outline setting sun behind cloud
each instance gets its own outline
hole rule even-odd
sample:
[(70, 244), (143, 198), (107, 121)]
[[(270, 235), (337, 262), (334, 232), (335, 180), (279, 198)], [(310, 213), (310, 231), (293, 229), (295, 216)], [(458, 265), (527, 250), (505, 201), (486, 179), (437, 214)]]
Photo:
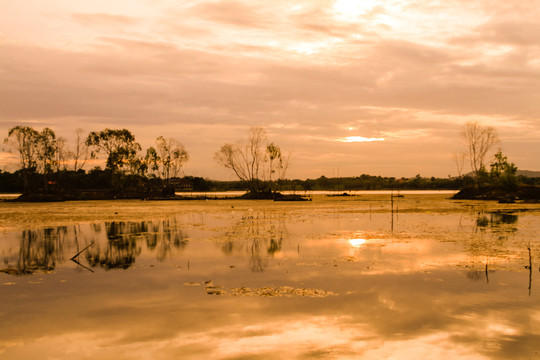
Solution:
[(368, 142), (383, 141), (386, 139), (382, 138), (368, 138), (360, 136), (349, 136), (339, 140), (339, 141), (344, 142)]

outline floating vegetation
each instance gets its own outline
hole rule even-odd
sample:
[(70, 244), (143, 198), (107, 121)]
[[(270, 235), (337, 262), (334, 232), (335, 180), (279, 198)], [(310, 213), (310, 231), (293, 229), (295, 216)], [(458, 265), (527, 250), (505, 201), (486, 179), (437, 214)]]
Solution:
[(320, 289), (299, 288), (295, 288), (288, 286), (274, 287), (268, 286), (270, 287), (265, 287), (253, 289), (245, 287), (237, 288), (230, 290), (229, 295), (236, 296), (249, 296), (272, 297), (310, 297), (319, 298), (339, 295), (333, 292)]
[(210, 279), (209, 281), (205, 281), (206, 286), (205, 287), (207, 294), (212, 295), (223, 295), (226, 293), (223, 289), (222, 290), (223, 286), (215, 285)]
[[(269, 286), (254, 289), (246, 287), (235, 288), (228, 290), (224, 290), (224, 287), (219, 285), (214, 284), (212, 280), (204, 281), (206, 293), (210, 295), (249, 296), (270, 297), (306, 297), (319, 298), (331, 296), (337, 296), (338, 294), (333, 292), (320, 289), (300, 288), (296, 288), (289, 286), (283, 286), (279, 287)], [(185, 286), (199, 286), (201, 283), (190, 282), (188, 283), (184, 283)]]

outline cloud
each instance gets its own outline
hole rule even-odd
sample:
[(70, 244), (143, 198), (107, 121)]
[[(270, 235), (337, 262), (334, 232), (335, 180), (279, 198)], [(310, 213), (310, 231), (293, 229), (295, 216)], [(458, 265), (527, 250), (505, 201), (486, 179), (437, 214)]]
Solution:
[[(539, 132), (540, 50), (526, 34), (538, 30), (533, 20), (536, 9), (527, 14), (529, 6), (521, 5), (510, 11), (507, 5), (457, 1), (427, 4), (418, 1), (386, 2), (365, 12), (359, 11), (355, 19), (341, 20), (333, 7), (334, 2), (322, 0), (291, 3), (287, 1), (262, 1), (256, 5), (240, 1), (201, 1), (178, 4), (168, 2), (134, 3), (128, 8), (97, 3), (82, 10), (41, 5), (37, 8), (55, 13), (54, 27), (42, 27), (43, 37), (36, 37), (15, 23), (5, 22), (2, 31), (6, 36), (0, 40), (0, 83), (1, 131), (18, 124), (31, 122), (37, 126), (53, 126), (66, 135), (79, 126), (95, 131), (104, 126), (131, 127), (142, 143), (152, 143), (147, 127), (150, 122), (154, 130), (182, 138), (186, 132), (198, 136), (197, 127), (204, 128), (206, 149), (199, 146), (193, 157), (210, 177), (222, 173), (218, 168), (212, 172), (214, 147), (225, 141), (221, 135), (228, 134), (231, 142), (241, 138), (249, 126), (264, 126), (298, 157), (292, 170), (299, 177), (320, 175), (318, 169), (335, 167), (331, 159), (321, 160), (326, 153), (340, 153), (339, 159), (351, 171), (379, 171), (387, 173), (420, 167), (444, 176), (449, 172), (440, 162), (450, 158), (462, 123), (476, 119), (501, 127), (500, 135), (514, 139), (521, 136), (524, 143), (534, 143), (533, 134)], [(378, 158), (391, 161), (386, 170), (370, 159), (360, 159), (342, 143), (330, 141), (317, 144), (316, 138), (343, 139), (358, 134), (368, 139), (392, 137), (392, 141), (376, 142)], [(512, 141), (506, 150), (521, 159), (520, 167), (539, 168), (538, 160), (521, 154), (523, 147)], [(430, 157), (422, 156), (418, 141), (430, 146)], [(43, 18), (29, 13), (35, 24), (43, 24)], [(409, 154), (401, 161), (396, 154)], [(194, 161), (189, 166), (198, 171)], [(449, 159), (446, 167), (454, 167)]]
[(129, 16), (121, 15), (115, 15), (103, 13), (77, 13), (70, 16), (76, 22), (82, 25), (91, 27), (96, 26), (127, 26), (136, 25), (140, 22), (139, 18)]
[(268, 19), (272, 17), (258, 11), (258, 8), (238, 1), (211, 1), (198, 3), (191, 7), (187, 13), (200, 19), (204, 19), (213, 22), (242, 27), (253, 28), (265, 27)]

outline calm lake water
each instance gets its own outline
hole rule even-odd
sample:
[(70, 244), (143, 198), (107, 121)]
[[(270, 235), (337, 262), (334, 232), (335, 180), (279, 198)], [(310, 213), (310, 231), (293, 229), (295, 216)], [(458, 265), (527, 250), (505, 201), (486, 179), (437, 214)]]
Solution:
[(391, 200), (388, 193), (364, 193), (344, 198), (313, 194), (313, 201), (293, 203), (239, 200), (185, 201), (97, 201), (36, 204), (0, 203), (0, 359), (347, 359), (527, 359), (540, 358), (540, 204), (509, 204), (449, 200), (446, 193), (412, 193)]

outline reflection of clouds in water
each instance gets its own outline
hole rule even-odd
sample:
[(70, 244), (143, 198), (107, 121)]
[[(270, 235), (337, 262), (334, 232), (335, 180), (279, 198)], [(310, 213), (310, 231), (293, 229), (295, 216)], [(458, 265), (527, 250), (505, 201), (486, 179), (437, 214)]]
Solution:
[[(87, 276), (64, 268), (45, 278), (42, 285), (32, 285), (27, 280), (0, 274), (16, 285), (0, 290), (5, 315), (11, 326), (0, 329), (0, 350), (3, 358), (74, 358), (83, 352), (87, 358), (255, 358), (337, 358), (341, 359), (420, 358), (482, 359), (487, 358), (532, 358), (540, 340), (537, 262), (533, 257), (534, 269), (532, 295), (527, 294), (528, 273), (523, 271), (523, 259), (507, 257), (503, 260), (519, 265), (521, 272), (489, 271), (489, 283), (470, 279), (486, 279), (485, 265), (495, 260), (484, 255), (474, 258), (464, 246), (474, 242), (480, 255), (489, 250), (498, 238), (489, 225), (486, 231), (473, 232), (477, 211), (463, 216), (471, 222), (457, 229), (461, 214), (443, 214), (399, 213), (399, 232), (387, 232), (387, 216), (365, 213), (365, 202), (340, 203), (340, 208), (327, 207), (314, 211), (315, 201), (291, 215), (255, 209), (232, 229), (244, 212), (238, 209), (221, 216), (210, 229), (211, 217), (190, 216), (191, 221), (166, 224), (157, 220), (140, 225), (116, 224), (108, 235), (105, 221), (89, 231), (90, 225), (82, 226), (77, 234), (79, 247), (75, 248), (69, 237), (75, 230), (68, 228), (66, 237), (48, 250), (63, 248), (64, 261), (96, 239), (103, 255), (110, 243), (128, 253), (132, 244), (142, 250), (137, 266), (149, 258), (152, 265), (168, 243), (173, 251), (179, 243), (178, 252), (165, 252), (170, 263), (150, 269), (140, 265), (126, 272), (96, 272)], [(202, 286), (192, 288), (182, 283), (201, 282), (210, 278), (229, 289), (244, 286), (258, 288), (268, 285), (326, 289), (340, 295), (318, 299), (294, 298), (280, 299), (207, 296)], [(514, 237), (524, 241), (537, 239), (538, 216), (530, 214), (519, 214), (519, 230)], [(267, 262), (266, 272), (254, 274), (249, 271), (260, 259)], [(191, 269), (178, 269), (179, 259), (191, 259)], [(473, 261), (477, 267), (452, 267)], [(233, 256), (225, 255), (221, 248), (224, 244)], [(9, 255), (9, 261), (16, 261), (16, 252)], [(246, 264), (247, 269), (238, 269), (238, 264)], [(190, 235), (190, 243), (184, 231), (187, 227)], [(20, 232), (13, 243), (20, 244)], [(534, 257), (538, 253), (532, 243)]]
[[(318, 316), (292, 321), (270, 321), (247, 326), (241, 324), (218, 327), (207, 331), (177, 334), (172, 337), (163, 337), (143, 339), (139, 341), (122, 341), (117, 335), (97, 332), (91, 335), (84, 333), (73, 333), (68, 335), (46, 336), (40, 341), (27, 344), (26, 353), (35, 355), (37, 359), (44, 354), (60, 357), (70, 353), (78, 353), (82, 348), (87, 358), (128, 358), (135, 353), (142, 358), (206, 358), (219, 359), (242, 358), (297, 359), (306, 358), (357, 359), (381, 359), (388, 358), (411, 359), (488, 359), (479, 353), (475, 343), (454, 343), (453, 338), (458, 336), (458, 332), (442, 332), (426, 334), (410, 339), (399, 337), (382, 340), (366, 324), (351, 324), (348, 316)], [(109, 346), (113, 343), (123, 346)], [(55, 351), (50, 349), (63, 349)]]
[(452, 251), (447, 244), (442, 244), (430, 239), (403, 239), (392, 237), (382, 238), (383, 234), (371, 233), (354, 233), (349, 236), (335, 240), (349, 245), (343, 248), (342, 260), (348, 262), (356, 262), (364, 265), (362, 269), (363, 274), (377, 275), (395, 273), (409, 273), (458, 265), (467, 261), (468, 255), (462, 253), (461, 248), (457, 248)]

